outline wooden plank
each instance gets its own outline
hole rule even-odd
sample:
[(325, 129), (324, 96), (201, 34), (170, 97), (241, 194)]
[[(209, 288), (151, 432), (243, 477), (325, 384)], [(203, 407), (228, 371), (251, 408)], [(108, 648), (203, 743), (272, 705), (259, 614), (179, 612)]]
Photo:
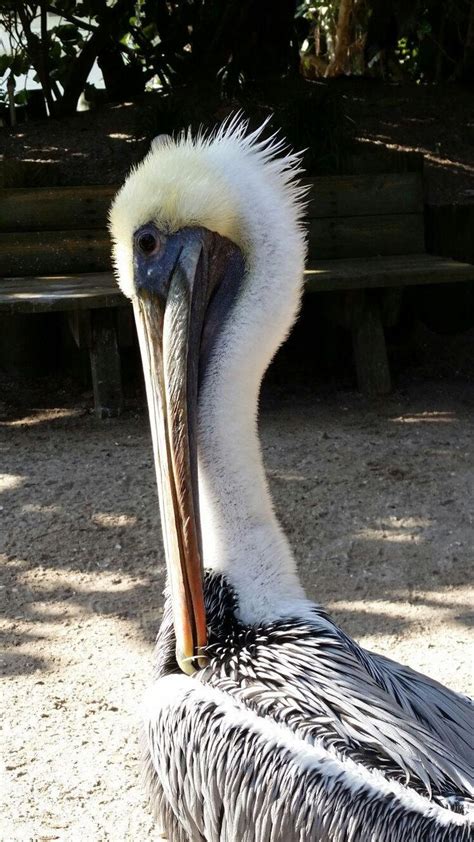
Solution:
[(338, 218), (314, 219), (309, 222), (309, 252), (311, 259), (325, 259), (387, 255), (420, 253), (424, 251), (424, 227), (422, 214), (385, 214), (387, 215)]
[(404, 291), (403, 287), (392, 287), (383, 289), (379, 291), (379, 304), (382, 323), (384, 328), (395, 327), (399, 320), (401, 312), (404, 295)]
[(307, 214), (309, 218), (372, 216), (383, 214), (407, 214), (423, 212), (423, 189), (421, 173), (386, 173), (384, 174), (323, 177), (308, 179), (305, 183), (310, 188)]
[(53, 275), (23, 276), (0, 279), (0, 298), (4, 298), (17, 293), (34, 298), (58, 293), (67, 295), (71, 294), (76, 295), (89, 294), (91, 290), (103, 293), (120, 292), (113, 272), (108, 272)]
[(91, 309), (99, 307), (112, 307), (128, 305), (128, 301), (118, 288), (112, 272), (79, 275), (43, 276), (13, 278), (0, 280), (0, 310), (12, 312), (26, 312), (59, 311), (77, 309)]
[(84, 186), (82, 187), (68, 187), (25, 189), (4, 189), (0, 191), (0, 230), (5, 232), (74, 230), (83, 229), (105, 229), (107, 225), (107, 216), (109, 207), (117, 189), (115, 186)]
[[(416, 255), (362, 258), (311, 262), (305, 272), (305, 287), (308, 292), (345, 290), (366, 288), (393, 287), (467, 281), (474, 280), (474, 265), (432, 255), (418, 254)], [(103, 306), (117, 306), (127, 304), (127, 300), (119, 290), (112, 271), (86, 274), (65, 274), (61, 276), (37, 276), (0, 279), (0, 310), (14, 312), (32, 312), (44, 310), (62, 310)]]
[(359, 388), (362, 393), (371, 396), (388, 394), (391, 389), (391, 380), (386, 348), (384, 331), (380, 314), (379, 304), (373, 291), (358, 290), (354, 294), (354, 315), (352, 331), (353, 350)]
[(135, 321), (132, 306), (128, 307), (120, 307), (117, 311), (117, 332), (119, 347), (122, 348), (132, 348), (136, 341), (136, 332)]
[(8, 156), (4, 160), (4, 176), (3, 185), (7, 188), (48, 188), (61, 184), (61, 176), (60, 167), (57, 161), (31, 160), (23, 160), (16, 158), (12, 158)]
[(80, 230), (73, 232), (68, 231), (19, 233), (0, 233), (0, 276), (9, 277), (24, 275), (50, 274), (52, 270), (58, 274), (105, 271), (111, 269), (111, 245), (107, 232), (98, 230)]
[(424, 254), (359, 258), (341, 260), (311, 261), (305, 272), (306, 291), (328, 291), (380, 287), (392, 287), (468, 281), (474, 279), (474, 265), (451, 260), (447, 258)]
[(62, 312), (79, 309), (113, 308), (127, 306), (128, 302), (120, 292), (103, 294), (97, 293), (84, 295), (66, 296), (46, 299), (44, 298), (33, 301), (19, 297), (14, 299), (10, 298), (5, 301), (0, 299), (0, 312), (19, 313)]
[(121, 412), (123, 405), (121, 378), (120, 357), (117, 338), (116, 313), (110, 310), (97, 309), (91, 315), (91, 341), (90, 356), (95, 408), (96, 415), (100, 418), (117, 417)]
[(68, 326), (76, 344), (79, 349), (91, 347), (91, 310), (79, 309), (75, 309), (67, 312), (66, 316)]

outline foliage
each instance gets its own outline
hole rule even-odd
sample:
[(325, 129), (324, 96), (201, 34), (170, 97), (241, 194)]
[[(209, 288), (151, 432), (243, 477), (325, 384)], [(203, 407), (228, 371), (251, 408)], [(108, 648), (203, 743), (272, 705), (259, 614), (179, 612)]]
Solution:
[(396, 54), (399, 64), (410, 78), (420, 82), (435, 82), (461, 75), (465, 42), (465, 34), (467, 29), (470, 7), (470, 0), (433, 0), (429, 3), (417, 0), (410, 13), (402, 20), (400, 30), (404, 34), (398, 39)]
[[(117, 0), (111, 3), (104, 0), (55, 0), (36, 2), (20, 0), (6, 0), (3, 5), (0, 20), (8, 34), (12, 55), (3, 57), (2, 71), (8, 67), (15, 76), (25, 72), (26, 65), (35, 70), (35, 78), (41, 85), (50, 114), (66, 113), (75, 111), (78, 99), (83, 90), (95, 61), (110, 51), (116, 54), (119, 64), (116, 69), (125, 69), (122, 55), (128, 52), (128, 46), (119, 42), (131, 31), (130, 17), (131, 5), (130, 0)], [(58, 22), (51, 27), (51, 15), (55, 15)], [(130, 51), (132, 60), (136, 56)]]
[[(348, 44), (344, 73), (378, 75), (398, 81), (402, 79), (435, 82), (462, 75), (465, 47), (465, 34), (468, 28), (469, 16), (474, 17), (470, 0), (353, 0), (348, 35)], [(308, 77), (326, 76), (335, 56), (338, 33), (338, 16), (342, 0), (301, 0), (297, 12), (298, 17), (307, 22), (308, 30), (302, 45), (302, 59), (303, 71)]]
[[(249, 79), (270, 72), (285, 73), (297, 52), (296, 43), (292, 36), (295, 0), (282, 0), (275, 8), (273, 0), (229, 0), (223, 8), (222, 0), (185, 0), (40, 0), (6, 0), (0, 13), (0, 21), (9, 34), (12, 56), (2, 56), (2, 71), (10, 70), (16, 77), (28, 65), (34, 67), (51, 114), (64, 114), (74, 111), (95, 60), (102, 71), (107, 91), (112, 99), (136, 96), (144, 91), (146, 85), (168, 90), (196, 78), (220, 80), (220, 84), (233, 89), (244, 77)], [(51, 14), (58, 15), (59, 23), (50, 27)]]
[[(474, 31), (470, 0), (278, 0), (192, 0), (3, 0), (0, 11), (0, 23), (8, 34), (10, 51), (0, 56), (0, 77), (20, 76), (33, 69), (36, 80), (40, 83), (50, 115), (74, 113), (95, 61), (101, 68), (109, 100), (134, 99), (149, 88), (169, 92), (191, 84), (213, 85), (225, 97), (233, 96), (239, 89), (269, 77), (279, 78), (300, 69), (308, 79), (331, 75), (369, 73), (390, 78), (408, 77), (421, 81), (438, 81), (462, 73), (464, 50), (463, 36), (469, 27)], [(25, 98), (25, 91), (16, 91), (17, 102)]]
[[(338, 42), (341, 37), (341, 0), (303, 0), (298, 7), (297, 16), (308, 22), (308, 34), (301, 47), (302, 67), (304, 75), (313, 77), (333, 75), (331, 69), (336, 61)], [(369, 0), (352, 0), (348, 5), (349, 16), (346, 21), (347, 30), (345, 36), (347, 47), (341, 72), (350, 75), (361, 75), (365, 69), (363, 58), (363, 52), (370, 8)]]

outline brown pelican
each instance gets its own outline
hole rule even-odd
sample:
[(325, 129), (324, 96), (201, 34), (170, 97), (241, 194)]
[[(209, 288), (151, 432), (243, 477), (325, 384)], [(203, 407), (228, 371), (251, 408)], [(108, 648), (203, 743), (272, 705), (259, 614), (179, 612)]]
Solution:
[(301, 221), (305, 195), (297, 180), (301, 161), (273, 137), (266, 140), (235, 117), (213, 134), (158, 139), (117, 195), (110, 214), (115, 260), (120, 287), (133, 301), (145, 374), (169, 583), (163, 621), (158, 636), (156, 680), (147, 695), (144, 709), (146, 751), (154, 806), (160, 826), (169, 839), (214, 842), (435, 842), (472, 839), (468, 813), (473, 781), (469, 740), (472, 721), (470, 701), (407, 667), (367, 651), (345, 634), (320, 606), (309, 601), (298, 578), (294, 557), (275, 515), (266, 482), (256, 424), (258, 394), (263, 373), (295, 320), (302, 289), (305, 237)]

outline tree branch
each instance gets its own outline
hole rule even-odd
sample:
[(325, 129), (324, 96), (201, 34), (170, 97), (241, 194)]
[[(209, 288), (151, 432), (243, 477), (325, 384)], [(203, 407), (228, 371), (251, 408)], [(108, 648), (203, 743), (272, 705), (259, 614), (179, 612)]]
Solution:
[(350, 44), (350, 24), (353, 7), (353, 0), (341, 0), (339, 10), (337, 25), (335, 45), (334, 57), (328, 66), (325, 75), (327, 77), (337, 76), (343, 74), (346, 68), (348, 51)]
[[(31, 62), (37, 73), (40, 81), (50, 114), (51, 114), (54, 107), (48, 76), (45, 72), (43, 57), (42, 43), (36, 34), (31, 31), (31, 23), (35, 16), (33, 9), (30, 18), (26, 11), (26, 7), (21, 2), (16, 4), (28, 48), (30, 54)], [(41, 22), (41, 29), (43, 32), (43, 19)]]
[(64, 12), (59, 12), (53, 5), (49, 4), (47, 6), (47, 10), (52, 13), (56, 15), (81, 28), (91, 32), (95, 32), (98, 27), (84, 21), (68, 13)]
[(125, 13), (131, 0), (117, 0), (114, 6), (109, 7), (107, 3), (103, 3), (98, 25), (94, 27), (91, 37), (87, 39), (75, 60), (71, 65), (69, 76), (64, 86), (64, 93), (57, 109), (59, 113), (67, 114), (75, 112), (78, 100), (83, 90), (90, 72), (98, 55), (110, 39), (116, 37), (116, 31), (121, 15)]

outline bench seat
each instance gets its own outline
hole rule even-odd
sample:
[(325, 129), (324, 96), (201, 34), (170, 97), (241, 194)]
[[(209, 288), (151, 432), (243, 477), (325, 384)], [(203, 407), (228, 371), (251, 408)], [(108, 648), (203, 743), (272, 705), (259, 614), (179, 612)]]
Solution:
[[(305, 274), (305, 289), (309, 292), (331, 292), (346, 290), (395, 287), (474, 280), (474, 265), (424, 253), (419, 254), (309, 261)], [(127, 301), (118, 288), (112, 271), (82, 274), (33, 276), (2, 279), (0, 286), (0, 310), (15, 312), (58, 311), (112, 307), (124, 305)]]
[(305, 289), (310, 292), (323, 291), (332, 292), (336, 291), (369, 288), (381, 288), (474, 280), (474, 265), (453, 260), (448, 258), (421, 253), (409, 255), (381, 256), (358, 258), (310, 261), (305, 272)]
[(129, 302), (118, 289), (113, 273), (111, 271), (71, 275), (43, 275), (20, 277), (2, 278), (0, 284), (0, 313), (40, 313), (56, 311), (66, 311), (70, 328), (78, 346), (86, 345), (89, 350), (94, 397), (95, 411), (100, 418), (113, 417), (121, 413), (123, 401), (117, 327), (118, 315)]
[(128, 303), (118, 288), (113, 272), (100, 272), (96, 273), (77, 274), (54, 276), (50, 275), (7, 278), (0, 280), (0, 311), (21, 312), (38, 312), (61, 311), (82, 309), (86, 310), (119, 306)]

